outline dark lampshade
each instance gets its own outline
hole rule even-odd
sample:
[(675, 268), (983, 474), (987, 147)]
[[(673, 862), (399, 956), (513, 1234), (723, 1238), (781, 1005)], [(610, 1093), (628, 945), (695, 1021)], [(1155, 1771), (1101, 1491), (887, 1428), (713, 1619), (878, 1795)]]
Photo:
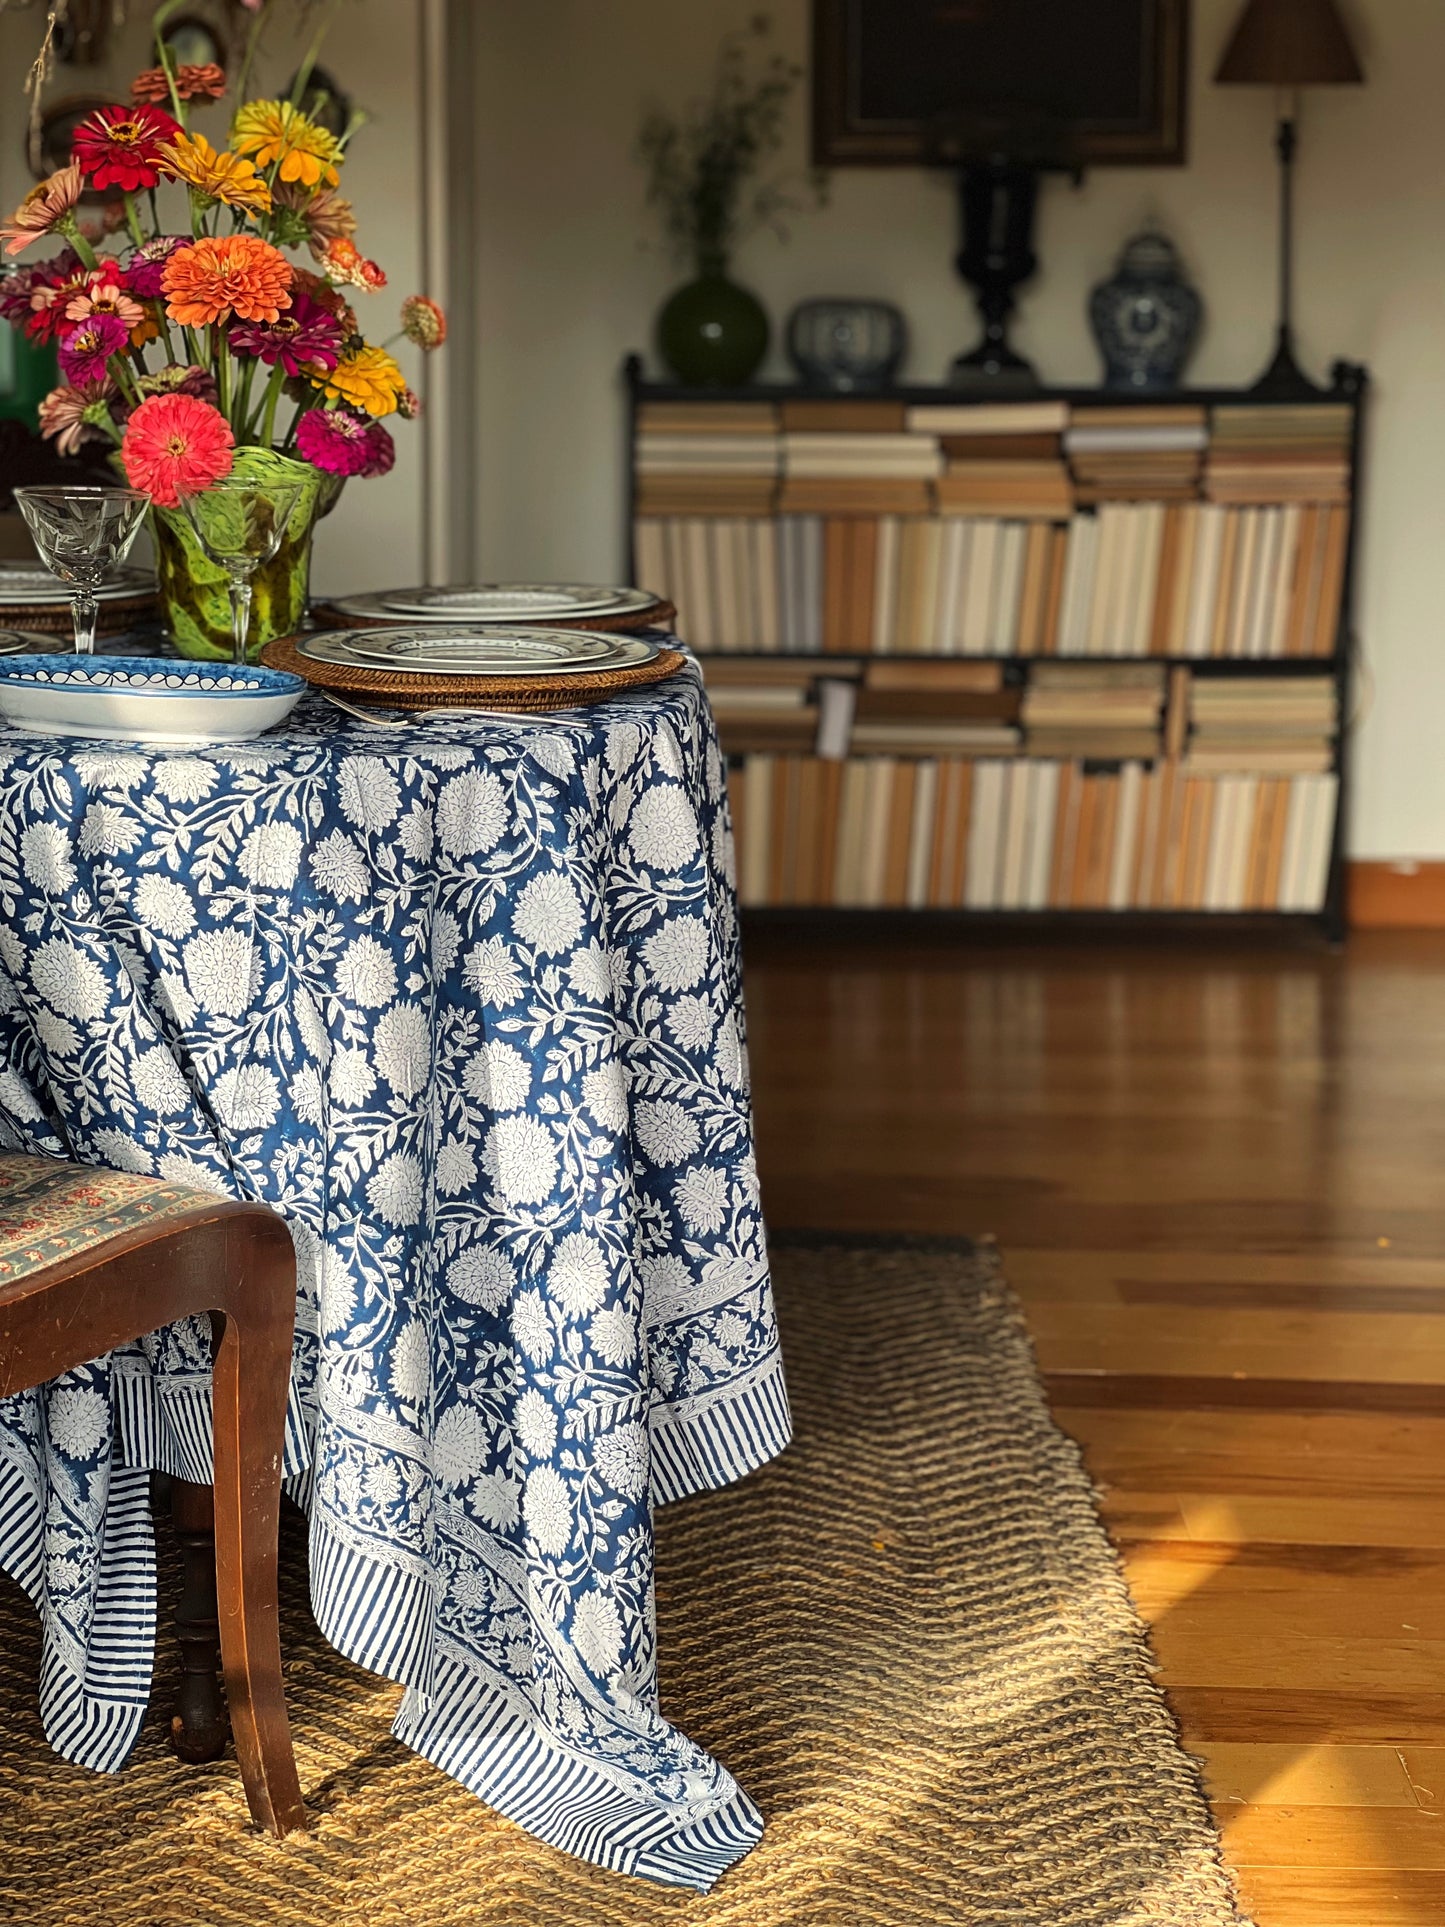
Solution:
[(1248, 0), (1215, 73), (1215, 82), (1272, 85), (1285, 87), (1362, 83), (1364, 76), (1349, 36), (1332, 0)]

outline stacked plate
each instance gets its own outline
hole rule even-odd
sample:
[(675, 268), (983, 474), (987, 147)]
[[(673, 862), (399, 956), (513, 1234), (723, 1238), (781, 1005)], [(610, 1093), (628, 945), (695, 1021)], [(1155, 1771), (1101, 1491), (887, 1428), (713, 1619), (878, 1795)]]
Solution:
[[(71, 590), (48, 570), (33, 563), (0, 562), (0, 608), (16, 605), (31, 607), (54, 604), (69, 606)], [(155, 579), (151, 571), (125, 566), (115, 570), (96, 592), (97, 600), (102, 603), (152, 595), (155, 591)]]
[[(0, 561), (0, 623), (69, 637), (71, 633), (70, 590), (53, 575), (35, 562)], [(125, 566), (115, 569), (97, 592), (98, 611), (97, 632), (103, 636), (123, 632), (150, 619), (156, 611), (156, 580), (149, 570)]]
[(434, 624), (439, 625), (551, 625), (636, 629), (664, 620), (671, 610), (653, 592), (634, 588), (573, 584), (495, 583), (444, 588), (430, 587), (403, 588), (334, 599), (317, 610), (322, 619), (348, 625)]
[(318, 631), (274, 642), (264, 653), (268, 665), (295, 672), (324, 689), (397, 707), (478, 706), (530, 709), (563, 708), (601, 699), (631, 685), (661, 680), (682, 664), (682, 656), (645, 636), (535, 626), (500, 628), (423, 625)]

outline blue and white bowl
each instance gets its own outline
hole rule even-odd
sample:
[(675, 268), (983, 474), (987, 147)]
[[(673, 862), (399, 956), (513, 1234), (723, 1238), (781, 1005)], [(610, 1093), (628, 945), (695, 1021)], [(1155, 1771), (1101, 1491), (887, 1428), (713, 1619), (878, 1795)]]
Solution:
[(180, 661), (164, 658), (24, 654), (0, 657), (0, 716), (10, 727), (31, 734), (156, 744), (219, 744), (250, 740), (283, 721), (295, 706), (307, 685), (296, 675), (263, 667)]

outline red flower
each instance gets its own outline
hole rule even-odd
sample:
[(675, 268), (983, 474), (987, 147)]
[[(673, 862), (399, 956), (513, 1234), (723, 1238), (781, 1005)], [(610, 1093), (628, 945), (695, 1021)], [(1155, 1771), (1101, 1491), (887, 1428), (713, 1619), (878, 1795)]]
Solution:
[(25, 323), (25, 332), (33, 339), (46, 343), (52, 342), (71, 325), (66, 311), (71, 300), (87, 292), (92, 278), (92, 270), (80, 262), (78, 257), (68, 252), (35, 270), (30, 293), (30, 317)]
[(130, 485), (148, 494), (160, 507), (176, 508), (184, 497), (201, 492), (232, 471), (234, 438), (229, 424), (215, 407), (182, 392), (157, 395), (142, 402), (129, 417), (122, 445), (122, 461)]
[(128, 192), (157, 186), (162, 170), (161, 147), (182, 131), (175, 119), (153, 106), (141, 104), (128, 108), (120, 105), (101, 107), (75, 130), (71, 153), (96, 189), (116, 185)]

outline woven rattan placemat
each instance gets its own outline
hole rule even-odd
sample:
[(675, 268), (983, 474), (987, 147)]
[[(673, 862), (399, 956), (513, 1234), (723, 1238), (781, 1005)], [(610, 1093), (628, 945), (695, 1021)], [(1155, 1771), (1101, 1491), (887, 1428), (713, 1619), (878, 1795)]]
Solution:
[[(526, 618), (526, 627), (562, 627), (609, 633), (632, 633), (652, 628), (670, 629), (678, 612), (671, 601), (659, 599), (645, 609), (611, 617), (567, 618), (550, 621), (530, 616)], [(312, 601), (310, 612), (316, 626), (326, 628), (385, 628), (401, 626), (416, 619), (392, 614), (373, 618), (353, 613), (325, 600)], [(457, 617), (457, 626), (466, 626), (468, 618)]]
[(292, 637), (274, 639), (263, 651), (261, 660), (269, 667), (297, 674), (318, 688), (335, 691), (355, 701), (401, 709), (452, 707), (503, 709), (526, 713), (543, 713), (595, 704), (630, 690), (667, 680), (688, 660), (680, 651), (663, 649), (653, 661), (612, 671), (548, 677), (436, 676), (346, 666), (315, 660), (299, 652)]
[(0, 1581), (0, 1919), (35, 1927), (831, 1927), (1241, 1927), (1195, 1768), (1182, 1751), (1078, 1452), (1049, 1419), (1020, 1310), (989, 1251), (832, 1243), (776, 1251), (776, 1282), (797, 1439), (779, 1460), (737, 1485), (658, 1513), (658, 1610), (664, 1710), (736, 1773), (767, 1818), (763, 1842), (705, 1898), (602, 1872), (537, 1843), (386, 1735), (400, 1690), (357, 1670), (319, 1637), (306, 1604), (304, 1523), (288, 1508), (283, 1547), (282, 1641), (301, 1782), (316, 1824), (280, 1845), (249, 1831), (235, 1761), (189, 1770), (164, 1750), (178, 1664), (165, 1601), (157, 1689), (145, 1737), (120, 1776), (99, 1776), (61, 1761), (46, 1747), (35, 1710), (40, 1645), (33, 1611), (17, 1585)]
[[(0, 627), (23, 629), (50, 634), (71, 634), (73, 625), (72, 613), (68, 602), (31, 604), (17, 601), (0, 601)], [(159, 612), (159, 599), (153, 592), (139, 595), (105, 599), (98, 602), (96, 629), (98, 635), (115, 635), (153, 621)]]

